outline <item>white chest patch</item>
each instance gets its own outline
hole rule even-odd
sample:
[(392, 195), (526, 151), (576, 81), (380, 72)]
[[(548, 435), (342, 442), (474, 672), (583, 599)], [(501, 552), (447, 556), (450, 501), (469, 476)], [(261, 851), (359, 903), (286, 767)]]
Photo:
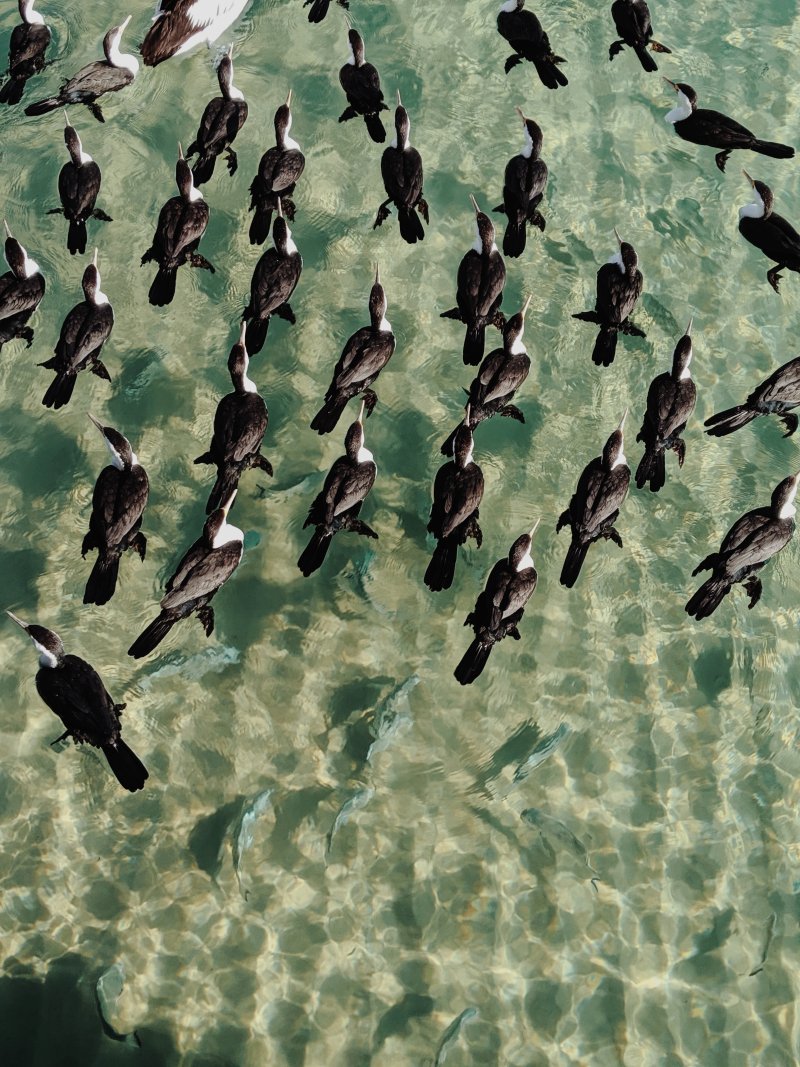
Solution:
[(627, 462), (624, 452), (620, 452), (617, 458), (612, 465), (611, 469), (613, 470), (621, 465), (625, 465)]
[(392, 329), (391, 325), (388, 319), (384, 315), (377, 329), (381, 332), (391, 333)]
[(288, 254), (294, 254), (298, 252), (298, 249), (296, 245), (291, 236), (291, 234), (287, 229), (286, 252)]
[(361, 464), (373, 461), (373, 456), (372, 452), (362, 445), (357, 454), (357, 461)]
[(516, 570), (519, 572), (534, 567), (534, 563), (529, 550), (522, 558), (517, 565)]
[(524, 134), (524, 144), (520, 154), (525, 158), (530, 158), (533, 151), (533, 141), (526, 126)]
[(754, 200), (750, 203), (744, 206), (739, 209), (739, 218), (748, 218), (759, 219), (764, 217), (765, 211), (765, 206), (763, 201), (759, 195), (754, 190)]
[(300, 145), (286, 133), (284, 136), (283, 147), (287, 150), (300, 150)]
[(688, 118), (692, 113), (692, 109), (691, 104), (685, 94), (678, 92), (678, 105), (673, 109), (669, 111), (665, 118), (666, 122), (673, 125), (677, 122)]
[(517, 0), (505, 0), (500, 9), (501, 12), (505, 12), (509, 13), (517, 10)]
[(39, 654), (39, 660), (40, 666), (45, 667), (53, 668), (57, 667), (58, 663), (56, 656), (38, 642), (34, 641), (33, 643)]
[(779, 516), (780, 519), (788, 519), (794, 517), (796, 513), (796, 509), (792, 502), (787, 502), (780, 511)]
[(515, 339), (509, 351), (511, 355), (517, 355), (526, 354), (527, 351), (522, 339), (521, 335)]
[(202, 192), (197, 188), (193, 184), (189, 192), (189, 202), (196, 202), (204, 199)]
[(225, 521), (215, 536), (212, 542), (212, 548), (217, 549), (234, 542), (243, 542), (244, 536), (243, 532), (238, 528), (226, 522)]
[(609, 264), (615, 264), (619, 269), (621, 273), (625, 274), (625, 266), (622, 257), (621, 252), (617, 251), (608, 261)]
[(81, 164), (86, 164), (93, 161), (93, 157), (81, 148), (80, 153), (80, 160)]
[(245, 373), (242, 378), (242, 386), (245, 392), (252, 393), (257, 393), (257, 386)]
[(29, 278), (40, 271), (39, 265), (32, 259), (31, 259), (23, 249), (24, 260), (23, 265), (23, 271), (25, 278)]

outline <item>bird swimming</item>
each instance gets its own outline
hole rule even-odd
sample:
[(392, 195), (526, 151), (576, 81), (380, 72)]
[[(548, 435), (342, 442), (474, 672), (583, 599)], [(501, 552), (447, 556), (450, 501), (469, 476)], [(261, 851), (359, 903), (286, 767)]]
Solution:
[(27, 81), (46, 67), (45, 55), (51, 41), (51, 32), (40, 12), (34, 11), (34, 0), (17, 0), (21, 21), (12, 32), (9, 45), (8, 79), (0, 88), (0, 104), (15, 105), (21, 100)]
[(349, 58), (341, 68), (339, 77), (349, 105), (339, 117), (340, 124), (361, 115), (372, 140), (378, 143), (384, 143), (386, 135), (380, 116), (380, 112), (388, 109), (384, 101), (384, 95), (380, 86), (380, 79), (377, 69), (364, 59), (364, 42), (358, 32), (350, 26), (348, 30), (348, 40)]
[(274, 121), (276, 144), (262, 155), (257, 173), (250, 186), (251, 201), (249, 209), (255, 213), (250, 225), (249, 236), (251, 244), (262, 244), (269, 235), (273, 213), (280, 198), (285, 217), (292, 222), (295, 216), (295, 205), (291, 198), (296, 184), (303, 172), (305, 165), (305, 158), (298, 143), (289, 135), (292, 123), (291, 103), (292, 93), (290, 88), (285, 104), (279, 107), (275, 114)]
[(423, 197), (423, 164), (418, 150), (410, 145), (410, 122), (407, 110), (403, 107), (400, 94), (398, 89), (395, 116), (395, 136), (390, 146), (384, 150), (381, 162), (381, 170), (387, 198), (380, 206), (373, 228), (379, 227), (389, 216), (388, 204), (394, 203), (397, 209), (400, 234), (405, 241), (412, 244), (424, 239), (425, 233), (419, 215), (429, 224), (429, 210), (427, 202)]
[(558, 66), (567, 61), (553, 52), (547, 35), (534, 13), (524, 9), (525, 0), (504, 0), (497, 17), (497, 29), (501, 36), (508, 41), (515, 53), (506, 60), (505, 65), (506, 74), (524, 59), (532, 62), (542, 83), (549, 89), (555, 89), (568, 85), (568, 80)]
[(72, 738), (75, 744), (86, 743), (102, 750), (115, 777), (126, 790), (133, 792), (142, 789), (149, 776), (142, 762), (121, 737), (120, 715), (127, 705), (114, 702), (95, 669), (80, 657), (66, 653), (61, 639), (57, 633), (36, 624), (29, 624), (8, 610), (8, 617), (25, 631), (39, 654), (39, 669), (36, 675), (36, 688), (42, 700), (62, 721), (65, 731), (56, 741)]
[(204, 43), (210, 45), (232, 24), (245, 8), (249, 0), (158, 0), (152, 24), (139, 48), (146, 66), (155, 66), (175, 56), (181, 55)]
[(548, 169), (546, 163), (540, 158), (543, 139), (542, 130), (534, 120), (526, 117), (521, 108), (517, 107), (517, 112), (522, 120), (524, 132), (524, 144), (520, 154), (508, 161), (505, 170), (503, 193), (503, 201), (493, 211), (507, 214), (508, 222), (503, 240), (503, 253), (512, 259), (521, 256), (526, 247), (526, 225), (530, 223), (544, 232), (546, 222), (539, 208), (548, 182)]
[(791, 436), (798, 429), (798, 416), (791, 411), (800, 404), (800, 357), (796, 357), (780, 367), (754, 389), (743, 404), (715, 414), (705, 421), (706, 433), (715, 437), (725, 436), (738, 430), (760, 416), (774, 414), (782, 421), (786, 429), (785, 437)]
[(723, 172), (728, 158), (732, 150), (748, 150), (776, 158), (792, 158), (795, 153), (794, 148), (783, 144), (759, 139), (749, 130), (733, 119), (717, 111), (697, 107), (697, 95), (691, 86), (685, 83), (676, 83), (664, 78), (678, 96), (678, 105), (665, 116), (665, 121), (673, 126), (678, 136), (689, 142), (720, 149), (715, 158), (716, 166)]
[(671, 50), (662, 44), (654, 40), (650, 13), (646, 0), (615, 0), (610, 10), (620, 39), (613, 42), (609, 49), (609, 60), (613, 61), (626, 44), (634, 50), (644, 70), (648, 72), (656, 72), (658, 67), (648, 49), (659, 53), (671, 54)]
[(205, 107), (195, 140), (187, 148), (187, 159), (196, 153), (199, 157), (192, 168), (195, 187), (208, 182), (213, 174), (217, 157), (225, 152), (228, 171), (233, 176), (238, 166), (237, 156), (231, 145), (247, 119), (248, 106), (241, 91), (233, 85), (232, 45), (226, 53), (222, 57), (217, 68), (218, 81), (221, 95), (211, 100)]
[(726, 534), (719, 551), (706, 557), (692, 572), (693, 576), (708, 569), (713, 573), (687, 603), (685, 612), (699, 620), (711, 616), (735, 583), (741, 583), (750, 597), (748, 608), (752, 609), (762, 596), (762, 582), (755, 574), (792, 539), (795, 528), (795, 503), (800, 477), (800, 473), (783, 480), (773, 491), (769, 507), (755, 509), (741, 516)]
[(800, 273), (800, 235), (786, 219), (773, 211), (774, 196), (771, 189), (764, 183), (753, 179), (747, 172), (743, 171), (752, 189), (753, 201), (739, 209), (739, 232), (750, 243), (761, 250), (769, 258), (778, 264), (767, 272), (767, 280), (774, 290), (779, 294), (780, 271), (786, 269)]
[(99, 122), (105, 121), (98, 99), (105, 94), (122, 90), (133, 82), (139, 69), (139, 63), (133, 55), (120, 52), (120, 44), (123, 33), (132, 18), (128, 16), (124, 22), (108, 31), (103, 39), (104, 60), (96, 61), (81, 68), (74, 76), (63, 83), (57, 95), (29, 105), (25, 109), (25, 115), (37, 116), (67, 105), (84, 104)]
[(34, 332), (27, 324), (44, 296), (46, 284), (38, 264), (29, 256), (21, 244), (11, 233), (8, 224), (4, 219), (5, 234), (4, 254), (10, 270), (0, 277), (0, 351), (5, 343), (18, 338), (26, 341), (28, 348), (33, 343)]
[(67, 241), (67, 248), (71, 255), (85, 252), (87, 241), (86, 221), (91, 218), (106, 222), (113, 221), (105, 212), (95, 207), (101, 184), (101, 172), (99, 166), (83, 148), (81, 140), (75, 128), (70, 125), (68, 116), (65, 110), (64, 140), (71, 160), (63, 166), (59, 174), (58, 185), (62, 209), (51, 209), (50, 214), (63, 214), (69, 222)]
[(273, 223), (273, 247), (266, 250), (256, 264), (252, 278), (250, 300), (243, 313), (243, 319), (247, 321), (246, 345), (249, 353), (254, 354), (260, 352), (265, 342), (271, 317), (276, 315), (295, 325), (296, 319), (289, 301), (298, 283), (302, 270), (303, 262), (283, 214), (281, 201), (278, 197), (276, 216)]
[(646, 334), (629, 319), (643, 288), (643, 276), (638, 267), (638, 256), (632, 245), (623, 241), (615, 229), (619, 250), (598, 270), (596, 283), (597, 291), (594, 311), (574, 313), (573, 318), (601, 325), (592, 354), (592, 360), (596, 365), (609, 366), (615, 358), (618, 333), (644, 338)]
[(86, 585), (83, 602), (101, 605), (107, 603), (115, 593), (121, 557), (124, 552), (133, 547), (144, 562), (146, 551), (146, 537), (141, 532), (142, 516), (149, 497), (149, 483), (147, 475), (126, 437), (110, 426), (105, 426), (89, 413), (89, 419), (100, 432), (111, 455), (112, 463), (101, 471), (94, 488), (89, 529), (83, 540), (81, 554), (84, 559), (88, 551), (96, 548), (98, 555)]

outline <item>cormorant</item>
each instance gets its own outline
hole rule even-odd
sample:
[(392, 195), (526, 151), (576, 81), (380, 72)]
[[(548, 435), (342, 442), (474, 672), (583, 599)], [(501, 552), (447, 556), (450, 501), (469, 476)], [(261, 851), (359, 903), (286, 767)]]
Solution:
[(384, 289), (380, 281), (379, 268), (376, 264), (375, 281), (370, 293), (369, 306), (371, 325), (360, 329), (349, 338), (334, 370), (332, 381), (326, 393), (324, 404), (311, 423), (311, 427), (321, 435), (332, 431), (350, 399), (362, 392), (369, 417), (377, 401), (377, 394), (370, 388), (395, 351), (395, 338), (390, 324), (386, 317), (387, 303)]
[(215, 272), (213, 265), (196, 251), (209, 222), (209, 208), (200, 191), (195, 187), (191, 170), (179, 143), (179, 156), (176, 166), (176, 182), (181, 195), (170, 198), (161, 209), (152, 244), (142, 257), (141, 265), (154, 261), (160, 265), (149, 291), (149, 302), (157, 307), (171, 304), (175, 294), (177, 268), (187, 263), (191, 266)]
[(236, 172), (238, 165), (237, 155), (231, 146), (248, 115), (248, 106), (241, 91), (233, 85), (232, 44), (219, 62), (217, 73), (221, 95), (211, 100), (206, 106), (195, 139), (187, 150), (187, 158), (197, 153), (199, 157), (192, 168), (195, 186), (208, 182), (213, 174), (217, 157), (225, 152), (228, 171), (232, 175)]
[(750, 598), (748, 608), (754, 607), (762, 595), (762, 582), (754, 575), (791, 540), (795, 529), (795, 502), (800, 474), (785, 479), (774, 489), (769, 507), (755, 509), (740, 517), (726, 535), (718, 552), (708, 555), (692, 572), (693, 576), (705, 570), (711, 570), (712, 574), (686, 604), (686, 612), (699, 620), (711, 616), (735, 583), (742, 583)]
[(646, 334), (629, 320), (643, 287), (643, 276), (638, 267), (638, 256), (632, 245), (622, 241), (615, 228), (619, 251), (597, 271), (597, 289), (595, 310), (573, 314), (573, 318), (601, 325), (591, 357), (596, 365), (609, 366), (615, 358), (618, 333), (644, 338)]
[(249, 354), (259, 353), (265, 343), (271, 316), (276, 315), (294, 325), (296, 320), (289, 301), (298, 283), (302, 270), (302, 259), (283, 214), (281, 200), (277, 200), (277, 215), (273, 223), (273, 247), (266, 250), (256, 264), (251, 282), (251, 296), (242, 316), (247, 322), (246, 344)]
[(155, 66), (174, 56), (180, 55), (203, 43), (210, 45), (231, 25), (244, 9), (249, 0), (158, 0), (153, 23), (139, 48), (146, 66)]
[(495, 244), (495, 231), (491, 219), (479, 209), (474, 196), (470, 196), (476, 218), (476, 238), (472, 247), (463, 258), (458, 269), (457, 282), (457, 307), (442, 313), (441, 317), (456, 319), (466, 324), (467, 328), (463, 349), (463, 362), (468, 365), (478, 365), (483, 358), (485, 347), (485, 329), (490, 324), (502, 331), (506, 320), (499, 309), (502, 302), (506, 273), (504, 261)]
[(508, 556), (498, 561), (491, 570), (485, 588), (478, 597), (473, 611), (468, 614), (464, 626), (472, 626), (476, 636), (455, 670), (454, 675), (461, 685), (472, 684), (482, 672), (494, 645), (508, 636), (520, 641), (518, 625), (524, 614), (525, 606), (536, 589), (538, 577), (531, 554), (532, 540), (539, 523), (538, 519), (530, 531), (517, 538), (511, 546)]
[(548, 36), (535, 14), (528, 10), (524, 10), (525, 0), (504, 0), (497, 18), (497, 30), (508, 41), (515, 53), (505, 61), (505, 70), (506, 74), (524, 59), (532, 62), (542, 83), (549, 89), (555, 89), (568, 84), (568, 80), (557, 65), (567, 62), (564, 58), (553, 53)]
[(379, 113), (389, 109), (384, 102), (384, 95), (381, 89), (378, 71), (373, 65), (364, 61), (364, 42), (358, 32), (350, 26), (348, 30), (348, 45), (350, 57), (340, 71), (340, 83), (346, 95), (348, 106), (338, 119), (340, 123), (354, 118), (359, 115), (363, 116), (368, 131), (373, 142), (384, 143), (386, 135)]
[(99, 122), (105, 122), (104, 117), (97, 100), (105, 94), (122, 90), (134, 81), (139, 65), (135, 56), (119, 52), (121, 37), (130, 20), (129, 15), (123, 23), (108, 31), (103, 39), (104, 60), (91, 63), (80, 69), (74, 76), (63, 83), (58, 95), (32, 104), (25, 108), (25, 115), (37, 116), (70, 104), (84, 104)]
[[(312, 6), (308, 14), (308, 22), (317, 24), (323, 21), (328, 12), (331, 0), (304, 0), (304, 7)], [(349, 8), (349, 0), (335, 0), (345, 10)]]
[(722, 150), (715, 157), (716, 166), (723, 172), (731, 150), (749, 150), (776, 158), (792, 158), (795, 153), (794, 148), (779, 143), (759, 140), (747, 129), (736, 121), (717, 111), (697, 107), (697, 94), (687, 83), (676, 83), (664, 78), (678, 95), (678, 106), (665, 115), (665, 121), (673, 125), (676, 133), (684, 140)]
[(310, 507), (304, 528), (314, 524), (316, 528), (309, 543), (298, 560), (298, 567), (306, 578), (322, 565), (333, 537), (340, 531), (351, 531), (377, 540), (378, 534), (358, 517), (363, 503), (375, 481), (377, 470), (372, 453), (366, 448), (363, 423), (365, 405), (363, 400), (358, 418), (348, 429), (345, 439), (346, 454), (335, 461), (326, 478), (322, 489)]
[(620, 39), (613, 42), (609, 49), (609, 58), (610, 62), (627, 45), (633, 48), (645, 72), (655, 72), (658, 68), (648, 49), (660, 53), (671, 54), (671, 50), (653, 39), (653, 32), (650, 13), (646, 0), (614, 0), (611, 12)]
[(273, 473), (273, 467), (260, 451), (268, 423), (268, 412), (265, 400), (258, 394), (256, 384), (248, 377), (249, 359), (245, 340), (246, 324), (242, 321), (239, 341), (233, 346), (228, 359), (228, 367), (234, 390), (220, 400), (215, 414), (213, 435), (209, 450), (194, 460), (195, 464), (214, 464), (217, 468), (217, 477), (206, 506), (206, 513), (211, 514), (237, 490), (243, 472), (255, 466), (271, 477)]
[(71, 737), (76, 744), (86, 743), (102, 750), (115, 777), (126, 790), (133, 792), (142, 789), (149, 775), (142, 763), (121, 737), (120, 715), (127, 704), (115, 704), (98, 674), (90, 664), (79, 657), (66, 653), (59, 634), (40, 626), (27, 623), (8, 610), (7, 615), (28, 634), (39, 654), (39, 669), (36, 675), (36, 688), (42, 700), (62, 721), (65, 731), (56, 741)]
[(270, 232), (273, 213), (280, 197), (285, 217), (292, 222), (295, 216), (295, 206), (291, 196), (305, 166), (305, 158), (298, 143), (289, 136), (292, 122), (290, 106), (293, 90), (289, 90), (286, 102), (277, 109), (274, 119), (276, 144), (262, 155), (257, 173), (250, 187), (251, 201), (250, 210), (255, 212), (250, 225), (249, 235), (251, 244), (263, 244)]
[(112, 427), (103, 425), (90, 413), (88, 417), (101, 433), (112, 458), (112, 463), (101, 471), (94, 488), (89, 529), (83, 540), (81, 554), (84, 559), (88, 551), (97, 548), (98, 555), (86, 585), (83, 603), (106, 604), (115, 592), (121, 556), (128, 549), (134, 548), (144, 562), (146, 551), (146, 538), (140, 531), (143, 513), (149, 497), (149, 483), (147, 475), (127, 439)]
[(195, 613), (203, 626), (206, 636), (210, 636), (214, 628), (214, 610), (209, 606), (212, 599), (237, 568), (242, 558), (244, 533), (226, 520), (236, 494), (235, 489), (225, 503), (207, 518), (201, 536), (186, 552), (166, 585), (166, 592), (160, 603), (161, 611), (158, 617), (145, 629), (128, 650), (128, 655), (138, 659), (152, 652), (177, 622)]
[(27, 324), (45, 294), (45, 280), (38, 265), (27, 253), (18, 240), (13, 237), (7, 223), (4, 219), (5, 234), (4, 254), (10, 270), (0, 277), (0, 351), (4, 344), (17, 338), (24, 339), (30, 348), (35, 333)]
[(401, 237), (408, 243), (412, 244), (424, 239), (425, 232), (417, 212), (429, 223), (429, 211), (427, 202), (423, 197), (423, 165), (419, 152), (409, 144), (410, 121), (398, 89), (395, 116), (395, 136), (390, 146), (384, 150), (381, 162), (381, 170), (387, 198), (380, 206), (373, 228), (379, 227), (389, 216), (389, 204), (394, 203), (397, 209)]
[(63, 214), (69, 221), (67, 247), (71, 255), (85, 252), (87, 240), (86, 220), (92, 218), (106, 222), (113, 221), (106, 213), (94, 208), (101, 184), (101, 173), (98, 164), (83, 149), (80, 137), (70, 123), (65, 110), (64, 140), (71, 160), (63, 166), (59, 174), (58, 184), (62, 209), (52, 209), (48, 214)]
[(572, 537), (560, 578), (561, 584), (569, 588), (575, 585), (590, 545), (603, 537), (622, 547), (622, 539), (614, 526), (621, 506), (627, 494), (630, 480), (630, 472), (624, 453), (623, 429), (627, 410), (618, 427), (607, 440), (601, 455), (590, 462), (580, 476), (576, 490), (567, 509), (561, 514), (556, 527), (557, 534), (566, 524), (571, 527)]
[(19, 13), (22, 20), (12, 31), (9, 46), (8, 80), (0, 88), (0, 104), (15, 105), (21, 100), (27, 80), (41, 71), (46, 65), (45, 55), (51, 41), (51, 32), (40, 13), (33, 10), (34, 0), (18, 0)]
[(548, 175), (547, 165), (540, 157), (543, 137), (541, 129), (535, 121), (526, 117), (521, 108), (517, 107), (517, 111), (523, 123), (525, 141), (521, 153), (508, 161), (505, 170), (503, 200), (493, 211), (507, 214), (508, 222), (503, 241), (503, 253), (512, 258), (520, 257), (526, 248), (526, 224), (530, 223), (544, 232), (546, 222), (539, 208), (547, 185)]
[(792, 435), (798, 428), (798, 417), (790, 412), (800, 404), (800, 357), (796, 357), (783, 365), (756, 387), (749, 395), (744, 404), (718, 413), (706, 420), (707, 433), (712, 436), (721, 437), (734, 432), (762, 415), (776, 414), (786, 427), (785, 437)]
[(743, 237), (778, 264), (767, 273), (767, 279), (775, 291), (779, 292), (780, 271), (784, 269), (800, 272), (800, 235), (786, 219), (773, 212), (773, 195), (771, 189), (762, 182), (752, 179), (747, 172), (743, 171), (751, 186), (753, 193), (753, 201), (739, 209), (739, 231)]

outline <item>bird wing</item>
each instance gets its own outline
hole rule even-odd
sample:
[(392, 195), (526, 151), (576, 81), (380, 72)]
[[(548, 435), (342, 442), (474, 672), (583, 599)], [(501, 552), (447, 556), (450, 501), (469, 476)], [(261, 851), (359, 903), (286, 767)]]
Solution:
[(442, 536), (447, 536), (471, 516), (479, 506), (482, 499), (484, 488), (484, 480), (481, 468), (473, 462), (463, 470), (457, 468), (449, 501), (450, 506), (442, 524)]
[(380, 79), (377, 69), (371, 64), (365, 63), (358, 67), (348, 63), (340, 70), (340, 82), (351, 105), (361, 114), (370, 114), (378, 111), (383, 103), (384, 96), (380, 86)]
[(688, 416), (693, 408), (696, 394), (696, 387), (691, 379), (676, 381), (669, 372), (655, 377), (649, 388), (647, 402), (647, 417), (655, 437), (666, 440), (680, 427), (685, 426)]
[(295, 184), (304, 170), (305, 160), (303, 153), (296, 149), (283, 149), (275, 145), (263, 154), (259, 167), (259, 176), (264, 182), (270, 191), (277, 193)]
[(93, 161), (77, 167), (70, 161), (63, 166), (59, 174), (58, 185), (60, 199), (69, 216), (85, 218), (92, 212), (99, 190), (101, 177), (98, 165)]
[(36, 687), (41, 698), (62, 721), (66, 729), (77, 735), (77, 739), (99, 746), (112, 740), (119, 732), (119, 719), (113, 701), (96, 671), (85, 661), (76, 656), (66, 655), (62, 667), (54, 668), (41, 667), (36, 676)]
[(386, 192), (398, 206), (414, 207), (422, 194), (423, 182), (423, 172), (421, 156), (414, 147), (404, 149), (390, 147), (384, 151), (381, 161), (381, 170)]
[(114, 323), (113, 312), (110, 303), (98, 306), (87, 300), (70, 311), (64, 322), (59, 340), (56, 347), (57, 370), (80, 370), (88, 357), (103, 345), (110, 334)]
[(282, 256), (274, 248), (270, 248), (262, 255), (256, 266), (251, 287), (251, 301), (257, 313), (262, 316), (272, 313), (290, 298), (298, 282), (302, 268), (302, 261), (298, 255)]
[(95, 487), (94, 508), (101, 480), (106, 472), (112, 472), (117, 475), (114, 497), (109, 500), (103, 511), (106, 543), (112, 545), (120, 543), (139, 521), (147, 503), (149, 494), (149, 483), (145, 470), (138, 464), (129, 471), (120, 472), (115, 467), (107, 467), (101, 474)]
[(748, 404), (765, 404), (776, 400), (786, 403), (800, 403), (800, 356), (784, 364), (756, 388), (748, 398)]
[(626, 464), (622, 464), (611, 471), (604, 470), (601, 457), (597, 457), (589, 463), (582, 473), (574, 496), (570, 505), (570, 513), (574, 526), (580, 532), (593, 535), (612, 514), (619, 509), (627, 494), (630, 477), (630, 470)]
[(268, 421), (267, 407), (263, 399), (258, 393), (229, 394), (236, 399), (236, 403), (230, 405), (230, 414), (226, 422), (226, 429), (224, 433), (225, 457), (238, 463), (259, 452)]
[(41, 300), (44, 288), (41, 276), (37, 275), (30, 279), (20, 280), (10, 271), (0, 276), (0, 321), (21, 313), (35, 308)]
[(194, 552), (191, 560), (187, 562), (188, 553), (181, 562), (180, 581), (176, 581), (177, 575), (172, 579), (172, 585), (161, 601), (161, 607), (167, 610), (176, 609), (192, 601), (215, 593), (231, 576), (241, 560), (243, 548), (241, 541), (231, 542), (216, 549), (211, 549), (203, 542), (201, 551)]
[(153, 241), (161, 266), (176, 267), (183, 264), (189, 251), (196, 246), (208, 225), (209, 217), (209, 209), (205, 200), (186, 202), (181, 195), (172, 198), (162, 207)]
[(715, 110), (698, 108), (693, 113), (691, 117), (695, 124), (702, 124), (717, 136), (724, 136), (726, 140), (719, 146), (713, 147), (748, 147), (754, 138), (753, 133), (735, 120), (726, 115)]
[(767, 561), (788, 543), (794, 532), (795, 521), (776, 519), (768, 507), (748, 512), (736, 522), (724, 539), (720, 551), (725, 569), (729, 574), (744, 566), (753, 566)]
[[(395, 339), (393, 334), (365, 328), (364, 334), (361, 330), (351, 338), (342, 357), (344, 362), (340, 371), (334, 376), (335, 389), (344, 389), (356, 383), (368, 384), (374, 380), (392, 356), (395, 348)], [(350, 349), (350, 343), (361, 334), (359, 342)]]
[(375, 463), (371, 461), (361, 463), (351, 463), (350, 468), (342, 479), (338, 482), (336, 494), (332, 502), (333, 515), (338, 516), (342, 515), (361, 503), (369, 493), (375, 481), (377, 470)]
[(614, 326), (623, 323), (631, 313), (642, 291), (643, 281), (641, 272), (637, 270), (632, 280), (621, 272), (615, 263), (606, 263), (597, 272), (597, 288), (596, 311), (601, 320)]
[(482, 402), (487, 404), (494, 400), (504, 397), (510, 397), (527, 378), (530, 368), (530, 360), (526, 353), (502, 358), (502, 362), (491, 379), (486, 385)]

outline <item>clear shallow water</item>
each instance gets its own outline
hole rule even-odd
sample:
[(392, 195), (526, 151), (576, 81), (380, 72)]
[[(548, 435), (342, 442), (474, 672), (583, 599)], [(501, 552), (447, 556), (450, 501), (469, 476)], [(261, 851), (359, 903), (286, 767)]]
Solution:
[[(32, 350), (9, 344), (0, 365), (4, 604), (59, 631), (128, 705), (124, 730), (152, 775), (144, 794), (123, 795), (94, 751), (51, 751), (59, 725), (34, 693), (35, 657), (8, 625), (0, 648), (1, 1006), (14, 1064), (413, 1065), (432, 1062), (447, 1027), (466, 1008), (478, 1009), (447, 1053), (447, 1064), (781, 1065), (798, 1059), (797, 610), (800, 598), (796, 545), (766, 570), (762, 605), (750, 614), (740, 591), (700, 626), (684, 615), (692, 568), (742, 511), (765, 502), (773, 485), (799, 467), (797, 444), (767, 419), (719, 443), (701, 435), (701, 419), (741, 398), (770, 370), (795, 354), (797, 278), (787, 273), (779, 299), (764, 281), (768, 263), (737, 236), (737, 208), (749, 198), (741, 164), (774, 187), (780, 213), (800, 218), (797, 163), (734, 155), (723, 177), (710, 151), (682, 144), (662, 122), (673, 96), (627, 52), (608, 64), (612, 26), (605, 4), (534, 5), (568, 64), (569, 88), (547, 94), (526, 66), (505, 77), (494, 4), (352, 3), (388, 97), (400, 86), (425, 164), (432, 223), (421, 248), (404, 246), (393, 222), (370, 230), (382, 194), (378, 149), (359, 123), (335, 124), (343, 104), (336, 74), (345, 54), (341, 16), (311, 28), (299, 2), (254, 3), (234, 31), (236, 79), (251, 105), (233, 181), (221, 168), (205, 191), (213, 214), (202, 247), (218, 274), (180, 271), (176, 303), (163, 312), (146, 303), (153, 268), (138, 269), (161, 205), (172, 193), (176, 140), (188, 141), (217, 83), (206, 50), (148, 72), (105, 105), (105, 126), (75, 107), (70, 116), (104, 173), (100, 204), (116, 221), (91, 227), (117, 323), (105, 353), (114, 387), (83, 375), (70, 407), (53, 414), (39, 405), (50, 376), (34, 365), (50, 356), (63, 316), (79, 297), (82, 262), (65, 252), (66, 221), (49, 215), (64, 154), (61, 116), (1, 115), (2, 210), (48, 277)], [(225, 363), (259, 252), (247, 244), (247, 189), (289, 86), (294, 89), (295, 135), (308, 156), (294, 233), (305, 260), (293, 328), (277, 321), (251, 370), (271, 408), (266, 450), (277, 476), (247, 475), (235, 509), (249, 543), (241, 570), (216, 599), (217, 629), (210, 641), (190, 622), (141, 666), (123, 654), (152, 612), (179, 553), (200, 531), (210, 472), (190, 462), (207, 447), (216, 401), (229, 388)], [(470, 374), (460, 362), (461, 328), (437, 316), (453, 303), (457, 263), (472, 240), (471, 191), (485, 207), (499, 202), (505, 160), (521, 146), (516, 103), (540, 121), (550, 173), (545, 231), (509, 269), (505, 308), (534, 293), (526, 338), (534, 369), (519, 397), (527, 425), (497, 419), (481, 427), (475, 453), (485, 473), (484, 546), (461, 557), (453, 590), (435, 597), (423, 587), (430, 484)], [(575, 591), (557, 584), (567, 540), (553, 530), (580, 471), (630, 404), (629, 460), (649, 380), (664, 368), (691, 313), (695, 315), (698, 415), (687, 434), (688, 460), (658, 497), (633, 492), (618, 523), (626, 547), (596, 546)], [(793, 3), (705, 4), (654, 4), (656, 36), (675, 49), (660, 70), (693, 83), (701, 98), (776, 140), (797, 141), (799, 106), (792, 70), (800, 39)], [(366, 434), (380, 473), (364, 513), (381, 540), (341, 539), (313, 580), (296, 571), (306, 508), (341, 446), (343, 430), (321, 440), (307, 428), (346, 337), (364, 322), (374, 260), (380, 260), (398, 344)], [(107, 456), (87, 410), (124, 430), (151, 475), (147, 562), (125, 558), (120, 591), (105, 609), (80, 603), (90, 564), (79, 559), (94, 481)], [(495, 559), (541, 514), (534, 553), (541, 578), (517, 642), (504, 642), (478, 684), (462, 691), (450, 675), (469, 638), (461, 624)], [(567, 316), (592, 304), (596, 266), (613, 252), (613, 225), (637, 246), (645, 279), (642, 341), (623, 341), (612, 369), (590, 365), (592, 330)], [(55, 64), (28, 86), (29, 102), (95, 57), (111, 15), (73, 4), (52, 16)], [(97, 979), (114, 966), (124, 970), (123, 993), (106, 1011), (117, 1033), (138, 1033), (141, 1049), (103, 1033), (94, 998)], [(141, 39), (151, 8), (140, 3), (128, 39)], [(4, 10), (0, 22), (3, 49), (17, 12)]]

